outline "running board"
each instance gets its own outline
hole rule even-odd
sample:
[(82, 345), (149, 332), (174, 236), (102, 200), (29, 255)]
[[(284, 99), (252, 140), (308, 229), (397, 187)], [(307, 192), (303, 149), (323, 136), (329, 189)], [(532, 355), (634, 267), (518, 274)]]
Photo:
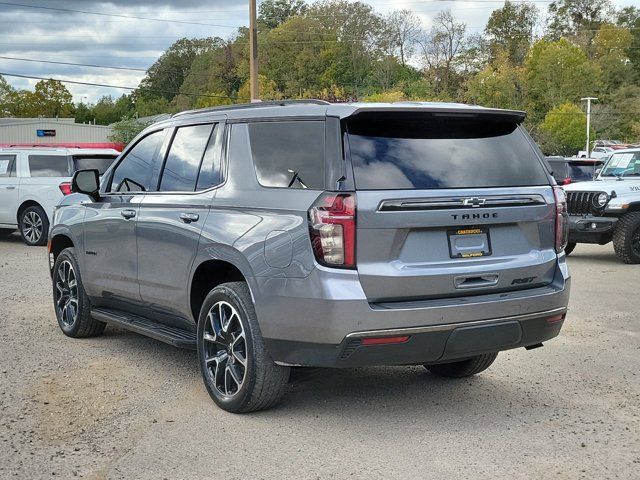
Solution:
[(92, 317), (108, 324), (119, 326), (139, 334), (158, 340), (176, 347), (195, 350), (196, 348), (196, 334), (190, 331), (158, 323), (143, 317), (128, 313), (102, 308), (92, 308), (91, 313)]

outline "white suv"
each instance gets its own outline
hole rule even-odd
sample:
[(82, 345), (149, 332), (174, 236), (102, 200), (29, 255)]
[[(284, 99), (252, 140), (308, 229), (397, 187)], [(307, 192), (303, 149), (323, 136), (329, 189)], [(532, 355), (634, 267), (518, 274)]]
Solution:
[(46, 244), (54, 208), (62, 197), (71, 193), (70, 179), (74, 172), (81, 169), (94, 168), (103, 173), (119, 155), (118, 151), (111, 149), (94, 149), (32, 147), (34, 148), (0, 148), (0, 234), (11, 234), (18, 228), (25, 243), (30, 246)]

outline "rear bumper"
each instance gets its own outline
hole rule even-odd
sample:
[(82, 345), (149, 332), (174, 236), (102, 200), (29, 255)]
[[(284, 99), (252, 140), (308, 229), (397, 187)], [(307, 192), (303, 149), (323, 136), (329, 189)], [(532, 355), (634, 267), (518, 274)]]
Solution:
[(576, 216), (575, 216), (569, 216), (569, 237), (568, 241), (571, 243), (582, 243), (605, 244), (611, 241), (614, 229), (618, 221), (615, 217)]
[[(350, 333), (339, 345), (329, 345), (277, 340), (268, 340), (267, 345), (273, 357), (281, 364), (341, 368), (380, 365), (404, 365), (438, 363), (459, 360), (480, 354), (522, 347), (535, 346), (558, 335), (564, 322), (566, 307), (538, 313), (497, 319), (455, 324), (446, 324), (435, 326)], [(367, 345), (365, 340), (382, 337), (408, 337), (403, 343), (384, 345)]]
[[(318, 268), (307, 278), (253, 278), (255, 307), (262, 333), (274, 361), (287, 364), (317, 366), (341, 366), (424, 363), (442, 361), (451, 358), (462, 358), (470, 353), (459, 346), (470, 337), (491, 339), (488, 344), (473, 346), (474, 351), (492, 351), (532, 345), (556, 336), (560, 329), (562, 322), (547, 325), (546, 318), (557, 312), (565, 313), (569, 301), (570, 277), (564, 256), (559, 256), (553, 282), (545, 286), (517, 291), (428, 300), (379, 303), (369, 303), (360, 284), (357, 272)], [(384, 336), (397, 331), (410, 331), (408, 341), (399, 345), (361, 347), (352, 341), (367, 335)], [(341, 357), (347, 348), (358, 350), (349, 359)], [(389, 358), (383, 359), (374, 355), (379, 348)], [(504, 336), (507, 340), (493, 341)]]

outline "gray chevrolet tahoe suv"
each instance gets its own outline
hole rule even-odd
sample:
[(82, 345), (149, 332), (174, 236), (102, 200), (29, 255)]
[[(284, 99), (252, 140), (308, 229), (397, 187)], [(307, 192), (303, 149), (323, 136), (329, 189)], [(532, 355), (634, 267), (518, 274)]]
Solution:
[(348, 367), (375, 365), (424, 365), (431, 373), (451, 377), (469, 376), (488, 368), (499, 351), (518, 347), (533, 348), (559, 334), (567, 309), (570, 279), (563, 251), (568, 233), (564, 196), (543, 164), (543, 156), (521, 125), (525, 113), (440, 103), (332, 104), (314, 100), (244, 105), (184, 112), (144, 130), (99, 181), (97, 171), (79, 171), (72, 180), (74, 195), (64, 198), (56, 212), (49, 247), (55, 309), (60, 329), (71, 338), (99, 335), (109, 323), (179, 346), (196, 349), (204, 382), (213, 400), (226, 411), (244, 412), (268, 408), (282, 398), (293, 366)]

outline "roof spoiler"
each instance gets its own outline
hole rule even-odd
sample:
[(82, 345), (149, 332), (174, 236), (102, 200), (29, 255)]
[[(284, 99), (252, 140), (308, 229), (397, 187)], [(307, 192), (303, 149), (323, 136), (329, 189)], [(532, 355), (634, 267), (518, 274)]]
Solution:
[(526, 118), (526, 112), (517, 110), (509, 110), (470, 106), (466, 107), (440, 107), (426, 106), (422, 108), (414, 103), (408, 103), (404, 104), (400, 102), (386, 106), (382, 106), (373, 108), (367, 107), (359, 108), (353, 111), (347, 118), (361, 114), (372, 113), (417, 112), (422, 112), (433, 116), (470, 118), (484, 116), (494, 116), (513, 121), (519, 124)]

